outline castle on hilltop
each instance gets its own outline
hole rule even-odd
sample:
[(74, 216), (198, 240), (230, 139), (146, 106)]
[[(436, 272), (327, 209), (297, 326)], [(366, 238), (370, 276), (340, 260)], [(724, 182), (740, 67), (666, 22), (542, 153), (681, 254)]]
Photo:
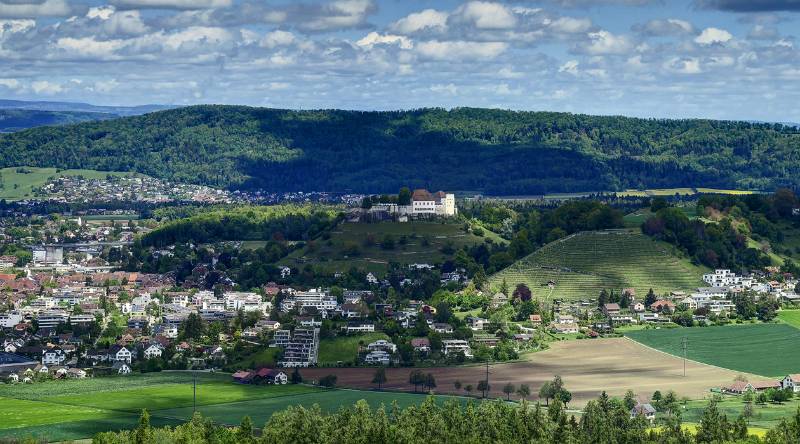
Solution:
[(441, 191), (431, 194), (427, 189), (415, 189), (412, 195), (410, 209), (406, 206), (399, 206), (400, 214), (421, 215), (454, 216), (457, 211), (455, 204), (455, 198), (454, 194)]

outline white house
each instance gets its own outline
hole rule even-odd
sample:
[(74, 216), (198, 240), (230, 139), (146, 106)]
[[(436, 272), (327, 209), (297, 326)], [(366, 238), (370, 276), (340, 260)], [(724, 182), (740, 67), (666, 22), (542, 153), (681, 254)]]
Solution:
[(465, 357), (472, 357), (472, 352), (470, 346), (466, 340), (461, 340), (452, 339), (448, 340), (443, 340), (442, 343), (444, 350), (445, 355), (449, 355), (460, 352), (464, 352), (463, 353)]
[(395, 344), (384, 339), (381, 339), (371, 343), (366, 347), (370, 351), (384, 351), (388, 353), (392, 353), (396, 352), (397, 348)]
[(150, 359), (162, 356), (163, 351), (161, 345), (156, 343), (157, 344), (152, 344), (148, 346), (148, 347), (144, 349), (144, 355), (145, 359)]
[(411, 206), (411, 211), (412, 215), (425, 215), (448, 216), (454, 216), (456, 213), (455, 198), (454, 194), (449, 193), (445, 193), (441, 191), (431, 194), (428, 190), (422, 189), (417, 189), (412, 193)]
[(67, 357), (63, 350), (56, 348), (57, 349), (47, 350), (43, 351), (42, 356), (42, 365), (61, 365), (65, 362)]
[(781, 387), (784, 389), (791, 388), (795, 394), (796, 393), (800, 392), (800, 374), (790, 374), (783, 378), (781, 382)]
[(119, 374), (124, 375), (129, 374), (131, 373), (131, 369), (129, 365), (125, 362), (123, 361), (118, 361), (113, 364), (112, 369), (115, 371)]
[(377, 351), (372, 351), (368, 353), (365, 357), (364, 362), (368, 364), (372, 364), (389, 365), (390, 361), (390, 354), (384, 351), (376, 350)]
[(131, 363), (132, 359), (132, 353), (126, 347), (122, 346), (113, 346), (109, 351), (109, 355), (112, 360), (122, 362)]

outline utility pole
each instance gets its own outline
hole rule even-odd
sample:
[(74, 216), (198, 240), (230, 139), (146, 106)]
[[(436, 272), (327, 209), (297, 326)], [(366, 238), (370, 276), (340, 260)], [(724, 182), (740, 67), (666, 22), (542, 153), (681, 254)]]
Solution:
[[(489, 361), (488, 357), (486, 361), (485, 374), (486, 394), (488, 394), (490, 388), (489, 381)], [(484, 395), (485, 399), (486, 395)]]
[(194, 371), (192, 372), (193, 376), (193, 414), (196, 413), (196, 372)]
[(688, 341), (688, 337), (684, 336), (681, 341), (681, 344), (683, 352), (683, 375), (685, 378), (686, 374), (686, 361), (687, 357)]

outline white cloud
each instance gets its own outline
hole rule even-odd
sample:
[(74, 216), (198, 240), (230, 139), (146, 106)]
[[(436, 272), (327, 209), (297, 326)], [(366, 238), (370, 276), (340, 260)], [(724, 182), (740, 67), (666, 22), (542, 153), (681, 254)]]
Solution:
[(563, 64), (559, 67), (558, 72), (565, 72), (576, 76), (579, 72), (579, 62), (576, 60), (569, 60)]
[(11, 18), (59, 17), (69, 16), (73, 11), (66, 0), (46, 0), (42, 1), (30, 0), (13, 0), (7, 1), (0, 1), (0, 17)]
[(452, 83), (447, 84), (436, 84), (429, 87), (430, 91), (438, 93), (447, 93), (451, 95), (458, 95), (458, 89), (456, 85)]
[(44, 80), (39, 81), (35, 81), (31, 83), (31, 88), (36, 94), (51, 95), (60, 93), (64, 91), (64, 88), (60, 84), (51, 82)]
[(403, 34), (410, 34), (421, 31), (426, 30), (437, 32), (442, 32), (446, 30), (447, 24), (448, 13), (439, 11), (432, 9), (425, 9), (425, 10), (411, 14), (395, 22), (390, 26), (390, 30)]
[(555, 32), (572, 34), (586, 32), (591, 28), (592, 24), (591, 19), (583, 18), (561, 17), (548, 23), (548, 27)]
[(376, 32), (371, 32), (364, 37), (356, 42), (357, 45), (367, 48), (371, 48), (377, 44), (396, 44), (403, 49), (411, 49), (413, 46), (412, 42), (406, 37), (397, 35), (385, 34), (380, 34)]
[(694, 26), (687, 21), (679, 19), (670, 18), (665, 20), (657, 19), (651, 20), (644, 24), (640, 24), (633, 27), (634, 31), (647, 35), (654, 36), (663, 36), (689, 34), (694, 33)]
[(364, 24), (367, 16), (377, 9), (372, 0), (336, 0), (322, 8), (317, 14), (305, 20), (301, 20), (297, 25), (301, 28), (310, 31), (327, 31), (337, 29), (356, 27)]
[(288, 46), (292, 44), (296, 41), (296, 37), (293, 33), (286, 31), (279, 30), (275, 30), (266, 34), (260, 41), (260, 46), (267, 48), (273, 48), (281, 46)]
[(704, 29), (699, 36), (695, 38), (695, 42), (702, 45), (709, 45), (717, 43), (724, 43), (730, 41), (733, 37), (727, 30), (721, 29), (713, 27), (709, 27)]
[(630, 52), (633, 48), (633, 44), (628, 37), (620, 35), (616, 35), (604, 30), (588, 33), (589, 42), (582, 46), (582, 50), (589, 54), (595, 55), (624, 54)]
[(120, 84), (116, 79), (112, 79), (104, 81), (99, 81), (95, 82), (93, 89), (98, 92), (104, 93), (108, 93), (116, 89)]
[(512, 11), (502, 4), (483, 1), (472, 1), (462, 5), (456, 9), (450, 19), (459, 23), (471, 24), (477, 28), (489, 30), (494, 29), (512, 29), (518, 21)]
[(109, 19), (116, 9), (112, 6), (108, 5), (102, 5), (104, 6), (92, 7), (87, 11), (86, 17), (91, 19), (96, 18), (100, 19), (105, 20)]
[(121, 48), (125, 43), (121, 40), (112, 40), (100, 41), (96, 40), (92, 37), (85, 37), (79, 38), (66, 37), (57, 39), (56, 48), (63, 51), (66, 55), (71, 57), (86, 58), (109, 59), (114, 55), (114, 52)]
[(121, 7), (139, 9), (183, 9), (190, 10), (201, 9), (222, 8), (232, 6), (232, 0), (111, 0), (111, 3)]
[(673, 72), (685, 74), (697, 74), (702, 72), (699, 59), (695, 57), (684, 58), (674, 57), (669, 60), (665, 63), (664, 68)]
[(0, 78), (0, 86), (4, 87), (11, 90), (19, 90), (22, 88), (22, 84), (17, 79), (9, 78)]
[(416, 50), (424, 57), (439, 60), (456, 60), (479, 59), (492, 59), (503, 53), (508, 48), (508, 44), (504, 42), (482, 42), (460, 41), (441, 41), (434, 40), (417, 43)]

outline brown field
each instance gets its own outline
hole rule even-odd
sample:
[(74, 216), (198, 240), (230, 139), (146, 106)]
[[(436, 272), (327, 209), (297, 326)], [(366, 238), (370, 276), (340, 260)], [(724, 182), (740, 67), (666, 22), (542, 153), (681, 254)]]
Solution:
[[(516, 385), (528, 384), (535, 396), (542, 383), (559, 374), (573, 395), (571, 406), (583, 406), (588, 400), (596, 398), (603, 390), (613, 396), (623, 396), (626, 390), (631, 389), (640, 396), (649, 396), (656, 390), (674, 390), (679, 396), (700, 399), (709, 394), (709, 389), (731, 383), (736, 376), (735, 372), (695, 362), (686, 361), (687, 377), (682, 377), (683, 363), (682, 359), (656, 351), (624, 338), (593, 340), (576, 340), (554, 343), (550, 349), (529, 355), (525, 361), (490, 365), (491, 396), (503, 398), (502, 387), (509, 382)], [(422, 368), (424, 372), (434, 373), (437, 383), (436, 394), (466, 394), (463, 390), (457, 392), (452, 384), (457, 380), (475, 386), (485, 376), (485, 366), (470, 366), (435, 368)], [(375, 369), (369, 368), (314, 368), (301, 370), (305, 380), (313, 380), (329, 374), (337, 374), (337, 386), (358, 388), (375, 388), (371, 381)], [(408, 383), (409, 368), (388, 368), (385, 388), (396, 390), (413, 390), (413, 386)]]

